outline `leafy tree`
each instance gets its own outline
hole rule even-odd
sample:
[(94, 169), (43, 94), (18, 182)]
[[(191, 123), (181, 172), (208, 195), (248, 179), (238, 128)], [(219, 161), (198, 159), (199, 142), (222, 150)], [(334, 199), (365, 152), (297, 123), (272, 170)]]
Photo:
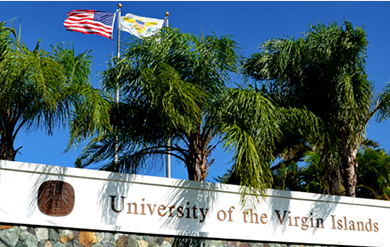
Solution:
[(280, 164), (276, 169), (272, 169), (273, 179), (272, 188), (275, 189), (283, 190), (298, 191), (302, 190), (302, 186), (301, 169), (296, 162), (291, 162), (288, 167), (283, 163)]
[[(148, 38), (131, 40), (125, 44), (126, 48), (120, 60), (114, 60), (112, 65), (103, 73), (104, 86), (107, 92), (114, 93), (118, 86), (121, 92), (120, 103), (112, 102), (111, 124), (115, 127), (115, 131), (108, 131), (103, 133), (91, 142), (79, 159), (84, 166), (108, 159), (107, 164), (102, 168), (119, 172), (136, 172), (145, 167), (148, 158), (166, 155), (168, 150), (172, 156), (184, 162), (187, 168), (190, 180), (204, 181), (212, 161), (207, 160), (214, 147), (209, 143), (218, 133), (210, 113), (214, 102), (223, 92), (226, 82), (230, 79), (229, 72), (236, 71), (238, 62), (238, 46), (228, 35), (219, 38), (215, 35), (202, 36), (199, 40), (196, 35), (181, 33), (176, 29), (164, 28), (160, 33)], [(118, 163), (114, 161), (116, 137), (118, 141), (119, 155)], [(172, 145), (167, 145), (167, 139), (172, 139)]]
[[(280, 134), (277, 125), (277, 111), (271, 101), (251, 88), (244, 89), (240, 87), (229, 88), (225, 85), (230, 79), (230, 73), (236, 72), (239, 60), (239, 46), (228, 36), (217, 37), (216, 34), (198, 37), (192, 34), (181, 33), (176, 29), (164, 28), (160, 33), (148, 38), (129, 42), (121, 58), (113, 62), (103, 74), (105, 90), (113, 94), (119, 86), (121, 92), (120, 103), (112, 102), (111, 123), (115, 130), (103, 132), (89, 143), (78, 161), (78, 166), (86, 166), (96, 162), (105, 162), (101, 169), (134, 173), (150, 165), (150, 159), (166, 155), (168, 151), (186, 166), (190, 180), (204, 181), (213, 162), (207, 159), (215, 147), (209, 143), (212, 139), (219, 138), (225, 149), (234, 150), (232, 171), (240, 177), (240, 184), (247, 185), (245, 192), (262, 191), (267, 188), (272, 177), (269, 168), (274, 142)], [(114, 161), (116, 144), (117, 142), (119, 160)], [(167, 145), (167, 139), (172, 140), (172, 145)]]
[[(390, 200), (390, 154), (386, 152), (376, 144), (369, 140), (364, 140), (362, 145), (357, 154), (357, 159), (359, 163), (358, 178), (358, 182), (356, 186), (356, 191), (357, 197), (375, 199)], [(288, 167), (282, 165), (273, 171), (274, 181), (273, 188), (278, 189), (326, 194), (330, 193), (329, 188), (330, 188), (325, 166), (320, 166), (320, 160), (321, 154), (310, 151), (305, 154), (304, 159), (305, 162), (301, 167), (294, 163)], [(221, 182), (227, 182), (226, 179)]]
[(330, 186), (330, 182), (328, 178), (327, 169), (320, 161), (321, 157), (321, 153), (316, 152), (312, 151), (307, 151), (309, 152), (305, 153), (304, 161), (306, 165), (302, 167), (300, 173), (303, 181), (302, 186), (302, 191), (307, 192), (326, 194), (331, 194)]
[(283, 162), (278, 165), (271, 168), (273, 173), (273, 181), (272, 188), (275, 189), (295, 191), (299, 191), (315, 193), (328, 194), (330, 193), (329, 187), (329, 182), (328, 177), (326, 173), (326, 167), (320, 165), (321, 154), (311, 151), (307, 151), (304, 155), (303, 161), (299, 165), (295, 162), (290, 162), (287, 167)]
[[(49, 53), (40, 48), (39, 41), (34, 49), (30, 50), (14, 36), (15, 40), (10, 37), (11, 33), (16, 34), (15, 28), (5, 28), (5, 23), (0, 23), (0, 132), (1, 136), (0, 143), (0, 159), (13, 160), (20, 148), (14, 149), (14, 140), (22, 128), (30, 131), (39, 128), (45, 129), (51, 135), (54, 127), (66, 125), (68, 121), (72, 127), (71, 143), (76, 144), (81, 137), (76, 130), (87, 129), (86, 123), (90, 132), (84, 130), (85, 138), (98, 129), (98, 123), (108, 123), (108, 110), (97, 111), (100, 107), (108, 109), (108, 105), (97, 90), (93, 89), (88, 80), (90, 72), (90, 57), (87, 52), (75, 56), (73, 48), (67, 48), (59, 44), (52, 47), (53, 51)], [(89, 121), (83, 122), (88, 117)]]
[[(330, 191), (334, 194), (341, 194), (344, 186), (346, 195), (351, 196), (356, 196), (357, 172), (358, 164), (356, 156), (364, 136), (366, 124), (371, 117), (378, 111), (381, 120), (387, 118), (389, 113), (389, 97), (388, 88), (378, 97), (376, 105), (371, 109), (373, 85), (367, 79), (364, 66), (365, 62), (367, 42), (364, 29), (360, 27), (353, 28), (350, 22), (344, 21), (343, 28), (334, 23), (328, 25), (320, 24), (313, 26), (301, 38), (295, 39), (291, 37), (271, 39), (262, 43), (260, 52), (254, 54), (243, 62), (243, 73), (264, 85), (262, 89), (278, 106), (310, 110), (316, 117), (321, 126), (317, 137), (313, 138), (312, 133), (307, 134), (290, 132), (294, 137), (291, 142), (281, 142), (280, 151), (300, 143), (304, 144), (313, 150), (321, 153), (320, 164), (325, 163), (330, 179)], [(290, 122), (290, 128), (294, 129), (295, 122)]]
[(357, 197), (371, 198), (376, 199), (390, 200), (390, 154), (385, 152), (385, 150), (380, 148), (374, 148), (365, 146), (358, 152), (357, 159), (359, 163), (358, 181), (357, 188)]

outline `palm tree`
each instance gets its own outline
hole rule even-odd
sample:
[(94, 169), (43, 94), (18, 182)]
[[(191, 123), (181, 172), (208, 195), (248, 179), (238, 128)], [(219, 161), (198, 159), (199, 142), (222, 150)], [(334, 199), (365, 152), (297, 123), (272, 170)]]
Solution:
[[(262, 51), (254, 54), (243, 63), (243, 73), (261, 83), (264, 89), (277, 105), (283, 107), (291, 107), (299, 109), (306, 109), (314, 113), (323, 126), (317, 136), (322, 136), (322, 140), (304, 134), (298, 136), (303, 137), (302, 142), (307, 143), (315, 150), (320, 150), (322, 154), (319, 164), (326, 163), (331, 183), (331, 191), (335, 194), (341, 194), (342, 182), (348, 196), (356, 196), (357, 172), (358, 163), (356, 157), (358, 150), (363, 139), (367, 122), (378, 110), (383, 118), (387, 117), (388, 96), (387, 89), (378, 99), (378, 103), (375, 108), (370, 108), (373, 88), (371, 82), (367, 80), (364, 67), (366, 54), (367, 41), (364, 29), (360, 27), (353, 28), (350, 22), (344, 21), (344, 26), (340, 27), (335, 22), (328, 25), (320, 24), (314, 26), (300, 38), (296, 39), (291, 37), (271, 39), (261, 45)], [(290, 122), (291, 128), (294, 128), (295, 122)]]
[[(356, 186), (356, 196), (359, 197), (375, 199), (390, 200), (390, 155), (384, 149), (380, 148), (378, 144), (371, 140), (364, 140), (362, 145), (359, 150), (357, 155), (357, 159), (359, 163), (358, 178), (358, 182)], [(274, 180), (272, 188), (278, 189), (309, 192), (325, 194), (329, 194), (329, 180), (327, 179), (326, 166), (320, 166), (321, 153), (309, 151), (304, 154), (305, 165), (299, 167), (295, 162), (286, 167), (283, 163), (277, 169), (273, 170), (273, 174)], [(228, 182), (225, 178), (222, 182)]]
[(357, 186), (357, 196), (360, 197), (377, 199), (390, 200), (390, 154), (385, 152), (385, 150), (380, 148), (374, 148), (365, 146), (360, 149), (358, 154), (357, 159), (359, 163), (359, 172), (358, 174), (359, 182)]
[[(4, 23), (0, 23), (0, 132), (1, 136), (0, 143), (0, 159), (14, 160), (19, 148), (14, 149), (14, 141), (18, 133), (24, 128), (29, 131), (41, 128), (46, 130), (51, 135), (54, 128), (60, 126), (64, 126), (68, 123), (73, 126), (70, 145), (75, 144), (83, 137), (76, 131), (87, 127), (83, 125), (76, 127), (81, 121), (80, 117), (88, 118), (89, 131), (84, 131), (84, 137), (88, 137), (96, 126), (101, 123), (108, 123), (108, 113), (104, 117), (108, 104), (100, 95), (97, 90), (93, 89), (88, 80), (90, 72), (90, 57), (87, 52), (74, 56), (74, 48), (66, 48), (62, 45), (53, 46), (53, 52), (49, 53), (41, 49), (38, 42), (34, 50), (30, 50), (16, 38), (11, 40), (10, 33), (16, 34), (15, 29), (6, 28)], [(100, 112), (98, 107), (106, 109)], [(99, 122), (91, 124), (97, 118)]]
[[(268, 123), (276, 123), (276, 112), (271, 101), (249, 88), (229, 88), (225, 85), (230, 79), (230, 73), (238, 71), (239, 47), (229, 36), (218, 37), (214, 34), (200, 37), (190, 34), (180, 33), (177, 29), (165, 28), (158, 34), (147, 39), (133, 40), (128, 46), (120, 60), (113, 61), (113, 66), (108, 68), (103, 74), (106, 92), (114, 93), (119, 84), (121, 91), (121, 99), (119, 104), (112, 102), (111, 123), (114, 127), (114, 131), (106, 131), (94, 139), (86, 148), (78, 161), (79, 166), (85, 166), (97, 162), (106, 161), (102, 169), (120, 172), (136, 172), (150, 164), (150, 158), (166, 155), (168, 151), (174, 157), (183, 162), (187, 169), (189, 180), (204, 181), (214, 160), (207, 160), (215, 145), (210, 144), (212, 139), (219, 138), (225, 149), (233, 150), (233, 171), (239, 176), (245, 192), (256, 191), (264, 192), (271, 178), (269, 167), (273, 142), (280, 135), (277, 126)], [(117, 140), (119, 158), (116, 163), (114, 159)], [(172, 140), (172, 145), (167, 145), (167, 139)], [(260, 136), (258, 126), (263, 128)]]
[[(187, 168), (190, 180), (204, 181), (207, 175), (209, 167), (214, 162), (207, 160), (214, 147), (209, 143), (218, 133), (209, 114), (212, 109), (213, 103), (222, 93), (225, 87), (225, 83), (230, 79), (229, 72), (236, 72), (238, 61), (238, 46), (228, 35), (219, 38), (215, 35), (203, 36), (199, 39), (196, 35), (181, 33), (177, 29), (165, 28), (159, 33), (149, 38), (129, 41), (120, 60), (115, 60), (112, 65), (103, 74), (105, 88), (107, 92), (114, 92), (119, 84), (121, 91), (121, 100), (118, 104), (112, 102), (111, 124), (115, 127), (115, 131), (108, 131), (93, 140), (80, 158), (85, 166), (95, 162), (109, 159), (107, 164), (102, 168), (119, 172), (135, 172), (144, 166), (147, 158), (164, 155), (169, 151), (171, 155), (184, 162)], [(115, 138), (119, 139), (119, 159), (117, 163), (113, 159), (115, 152)], [(167, 139), (172, 139), (172, 145), (167, 145)]]

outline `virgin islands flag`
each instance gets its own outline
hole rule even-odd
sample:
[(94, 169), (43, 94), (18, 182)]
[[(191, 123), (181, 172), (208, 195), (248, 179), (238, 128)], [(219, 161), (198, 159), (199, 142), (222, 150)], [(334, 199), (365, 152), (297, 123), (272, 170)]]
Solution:
[(139, 38), (147, 37), (152, 35), (156, 33), (163, 26), (164, 20), (160, 19), (156, 19), (137, 16), (129, 13), (124, 16), (120, 16), (120, 21), (119, 30), (128, 32), (129, 33)]

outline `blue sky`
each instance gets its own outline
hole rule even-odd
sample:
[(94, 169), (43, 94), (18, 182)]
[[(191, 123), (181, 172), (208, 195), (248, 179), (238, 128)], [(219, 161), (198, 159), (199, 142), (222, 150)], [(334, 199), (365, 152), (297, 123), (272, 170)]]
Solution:
[[(0, 1), (0, 21), (5, 21), (9, 27), (11, 18), (17, 17), (21, 19), (22, 27), (22, 41), (32, 50), (37, 41), (41, 39), (41, 46), (46, 50), (50, 50), (50, 45), (62, 42), (74, 43), (75, 48), (78, 53), (90, 50), (93, 57), (92, 78), (93, 85), (99, 87), (98, 73), (105, 69), (105, 64), (111, 56), (116, 54), (116, 34), (113, 40), (96, 35), (88, 35), (67, 31), (63, 25), (67, 13), (75, 9), (88, 9), (112, 12), (116, 11), (118, 2), (122, 4), (122, 15), (129, 13), (141, 16), (163, 19), (166, 12), (170, 12), (169, 23), (171, 27), (179, 28), (181, 32), (193, 33), (197, 35), (215, 32), (217, 36), (232, 35), (234, 40), (241, 45), (243, 55), (248, 56), (257, 51), (260, 43), (270, 38), (290, 36), (297, 37), (309, 29), (309, 24), (336, 22), (340, 24), (344, 19), (350, 21), (355, 26), (364, 26), (369, 42), (366, 63), (366, 70), (369, 80), (374, 82), (376, 92), (380, 92), (386, 82), (390, 82), (390, 47), (390, 20), (389, 16), (390, 2), (381, 1), (377, 2), (333, 1), (320, 2), (270, 1), (168, 1), (124, 1), (120, 2), (112, 1), (41, 1), (37, 2), (5, 1)], [(17, 137), (14, 147), (24, 146), (16, 157), (17, 161), (72, 167), (81, 147), (72, 150), (64, 154), (68, 138), (67, 130), (57, 130), (52, 137), (40, 131), (29, 133), (22, 131)], [(390, 121), (378, 124), (374, 121), (370, 121), (367, 131), (367, 137), (379, 142), (382, 147), (390, 151)], [(211, 156), (216, 159), (211, 169), (207, 181), (213, 181), (213, 176), (222, 175), (229, 167), (230, 155), (219, 148)], [(187, 174), (183, 164), (178, 164), (173, 160), (172, 177), (186, 180)], [(153, 175), (164, 176), (164, 169), (153, 173)], [(130, 35), (121, 31), (121, 41)], [(241, 83), (239, 76), (234, 78), (234, 83)], [(19, 27), (19, 20), (14, 23)], [(116, 23), (114, 27), (116, 33)]]

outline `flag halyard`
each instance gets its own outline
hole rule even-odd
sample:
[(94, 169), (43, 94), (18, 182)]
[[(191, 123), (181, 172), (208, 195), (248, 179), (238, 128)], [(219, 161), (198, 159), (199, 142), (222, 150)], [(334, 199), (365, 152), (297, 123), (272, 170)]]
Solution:
[(68, 18), (64, 21), (64, 25), (68, 31), (73, 31), (82, 33), (87, 34), (95, 34), (112, 39), (113, 27), (116, 13), (107, 12), (91, 10), (74, 10), (68, 13), (67, 12)]

